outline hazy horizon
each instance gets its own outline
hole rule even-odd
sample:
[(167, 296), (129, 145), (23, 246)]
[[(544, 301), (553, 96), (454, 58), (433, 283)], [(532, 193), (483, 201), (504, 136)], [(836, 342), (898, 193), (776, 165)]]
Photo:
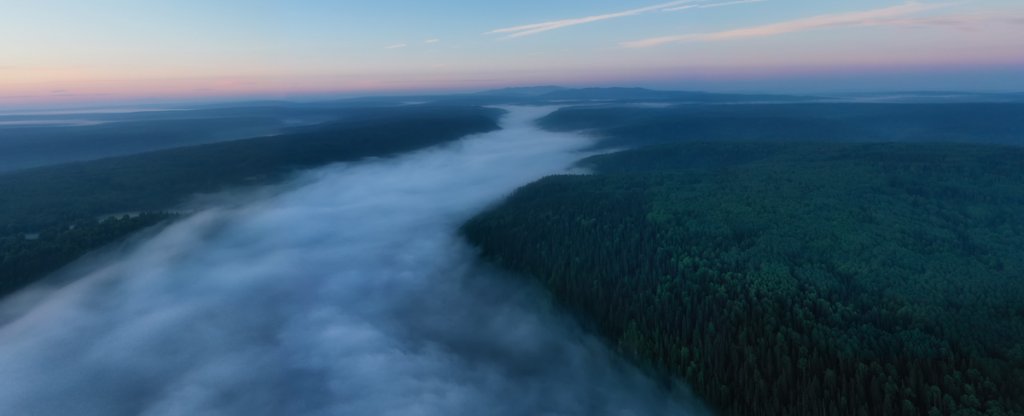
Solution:
[(1024, 91), (1024, 5), (1008, 0), (978, 0), (965, 2), (868, 0), (854, 3), (834, 1), (809, 3), (789, 0), (710, 0), (644, 1), (625, 5), (607, 0), (544, 3), (486, 4), (453, 0), (425, 4), (400, 0), (359, 4), (316, 1), (295, 5), (230, 1), (214, 4), (195, 0), (139, 4), (110, 0), (85, 3), (56, 1), (9, 4), (0, 19), (0, 34), (13, 41), (0, 47), (0, 108), (78, 105), (82, 103), (199, 102), (268, 99), (302, 100), (354, 96), (464, 92), (526, 85), (617, 86), (720, 92), (816, 93), (938, 90), (999, 92)]
[(427, 97), (440, 97), (476, 94), (505, 89), (522, 89), (538, 87), (556, 87), (568, 89), (632, 88), (658, 91), (710, 93), (715, 94), (786, 95), (828, 98), (846, 98), (850, 97), (892, 94), (896, 95), (931, 94), (1024, 94), (1024, 86), (1020, 89), (945, 89), (909, 88), (846, 90), (742, 89), (679, 88), (625, 84), (593, 85), (552, 85), (530, 84), (459, 90), (415, 90), (391, 92), (365, 92), (301, 94), (290, 96), (257, 95), (247, 96), (225, 96), (184, 98), (150, 97), (108, 101), (98, 100), (78, 102), (41, 103), (29, 105), (0, 104), (0, 115), (18, 116), (93, 113), (112, 113), (185, 110), (210, 106), (228, 106), (259, 102), (312, 103), (380, 98)]

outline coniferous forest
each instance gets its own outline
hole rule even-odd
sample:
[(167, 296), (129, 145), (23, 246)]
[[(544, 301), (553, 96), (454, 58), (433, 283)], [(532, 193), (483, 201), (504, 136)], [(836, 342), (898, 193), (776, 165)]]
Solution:
[(1024, 414), (1024, 232), (1024, 148), (960, 144), (696, 143), (655, 146), (585, 159), (581, 164), (595, 174), (549, 177), (520, 189), (501, 205), (465, 224), (463, 232), (491, 261), (538, 279), (585, 324), (591, 325), (617, 349), (656, 374), (684, 379), (711, 407), (727, 415), (784, 414), (929, 415)]
[(174, 217), (173, 213), (147, 212), (134, 215), (121, 215), (100, 220), (92, 219), (83, 219), (66, 226), (57, 226), (48, 228), (38, 233), (0, 236), (0, 270), (4, 271), (3, 277), (0, 281), (0, 296), (11, 294), (69, 263), (96, 249), (123, 239), (145, 228), (154, 226)]

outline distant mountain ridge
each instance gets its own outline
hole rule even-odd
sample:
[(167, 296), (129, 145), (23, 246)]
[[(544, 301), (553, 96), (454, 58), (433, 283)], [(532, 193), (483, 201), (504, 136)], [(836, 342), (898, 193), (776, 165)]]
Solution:
[(482, 91), (476, 94), (479, 95), (490, 95), (513, 96), (540, 96), (561, 91), (567, 90), (567, 88), (558, 86), (550, 85), (546, 86), (512, 87)]
[(656, 90), (637, 87), (605, 87), (567, 88), (555, 86), (537, 86), (499, 89), (480, 92), (476, 95), (528, 98), (534, 100), (557, 101), (635, 101), (715, 103), (720, 102), (745, 102), (749, 101), (764, 102), (770, 101), (779, 102), (813, 101), (823, 99), (819, 97), (772, 94), (738, 94), (695, 91)]
[(638, 87), (591, 87), (573, 88), (554, 85), (533, 86), (511, 87), (486, 90), (470, 93), (397, 95), (393, 96), (367, 96), (319, 101), (296, 102), (268, 100), (217, 104), (197, 108), (277, 106), (302, 108), (365, 106), (386, 106), (400, 104), (440, 103), (458, 105), (536, 104), (574, 102), (615, 101), (625, 103), (638, 103), (642, 102), (711, 104), (720, 103), (779, 103), (851, 101), (856, 102), (866, 101), (923, 103), (966, 102), (1024, 102), (1024, 92), (914, 91), (900, 91), (814, 95), (754, 93), (735, 93), (676, 90), (660, 90)]

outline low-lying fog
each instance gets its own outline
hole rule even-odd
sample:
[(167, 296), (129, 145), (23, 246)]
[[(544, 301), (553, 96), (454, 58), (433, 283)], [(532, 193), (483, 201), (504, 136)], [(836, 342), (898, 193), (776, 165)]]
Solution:
[(568, 167), (588, 141), (581, 136), (542, 132), (531, 122), (551, 109), (514, 108), (504, 120), (504, 131), (469, 137), (455, 144), (385, 160), (331, 166), (311, 172), (286, 191), (239, 208), (207, 210), (170, 227), (111, 262), (79, 268), (82, 277), (31, 307), (17, 306), (22, 299), (10, 299), (0, 314), (0, 410), (12, 415), (605, 415), (685, 414), (689, 409), (610, 353), (607, 348), (548, 305), (541, 291), (479, 263), (473, 250), (456, 235), (459, 224), (522, 184)]

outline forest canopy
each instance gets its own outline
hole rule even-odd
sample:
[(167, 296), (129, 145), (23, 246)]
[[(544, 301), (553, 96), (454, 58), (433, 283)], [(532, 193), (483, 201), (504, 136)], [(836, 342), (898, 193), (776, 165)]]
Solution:
[(602, 139), (600, 145), (606, 147), (617, 147), (679, 142), (712, 141), (786, 141), (871, 142), (938, 142), (1024, 145), (1024, 130), (1020, 121), (1024, 118), (1024, 103), (905, 103), (895, 104), (840, 102), (820, 102), (816, 103), (743, 103), (715, 105), (699, 104), (678, 104), (665, 107), (606, 105), (568, 107), (559, 110), (541, 120), (543, 127), (558, 131), (587, 130)]
[(492, 261), (540, 280), (562, 303), (624, 353), (655, 372), (684, 379), (715, 408), (729, 415), (778, 414), (1024, 414), (1024, 257), (1024, 148), (954, 144), (883, 144), (700, 142), (656, 146), (589, 158), (580, 163), (596, 172), (592, 175), (549, 177), (520, 189), (503, 204), (466, 223), (462, 231)]

